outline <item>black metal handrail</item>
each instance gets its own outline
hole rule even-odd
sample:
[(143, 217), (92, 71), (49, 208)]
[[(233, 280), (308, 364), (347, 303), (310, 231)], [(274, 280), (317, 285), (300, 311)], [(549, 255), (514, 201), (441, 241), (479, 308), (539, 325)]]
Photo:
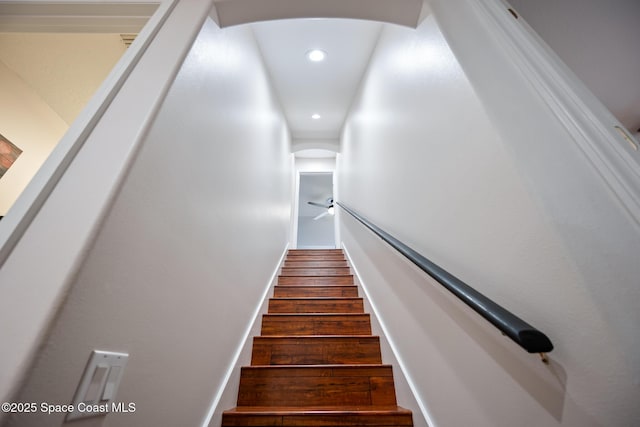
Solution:
[(347, 212), (407, 258), (422, 270), (437, 281), (471, 308), (487, 320), (529, 353), (547, 353), (553, 349), (553, 345), (546, 335), (451, 274), (360, 215), (340, 202), (335, 203)]

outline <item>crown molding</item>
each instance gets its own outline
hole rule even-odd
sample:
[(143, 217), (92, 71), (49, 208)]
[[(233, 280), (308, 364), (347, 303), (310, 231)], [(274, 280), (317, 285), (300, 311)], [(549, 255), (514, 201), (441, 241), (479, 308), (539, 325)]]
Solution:
[(0, 2), (0, 32), (37, 32), (82, 33), (138, 33), (157, 9), (160, 1), (148, 2), (144, 1), (128, 2), (100, 3), (86, 0), (82, 1), (50, 2), (44, 1)]

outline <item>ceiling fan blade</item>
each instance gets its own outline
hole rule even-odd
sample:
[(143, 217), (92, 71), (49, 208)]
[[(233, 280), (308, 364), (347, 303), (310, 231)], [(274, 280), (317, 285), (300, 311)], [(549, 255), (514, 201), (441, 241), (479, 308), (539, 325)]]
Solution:
[(329, 213), (330, 212), (326, 211), (322, 213), (313, 218), (313, 220), (317, 220), (327, 215), (329, 215)]
[(327, 209), (331, 206), (329, 205), (320, 203), (311, 201), (308, 201), (307, 203), (314, 206), (321, 207)]

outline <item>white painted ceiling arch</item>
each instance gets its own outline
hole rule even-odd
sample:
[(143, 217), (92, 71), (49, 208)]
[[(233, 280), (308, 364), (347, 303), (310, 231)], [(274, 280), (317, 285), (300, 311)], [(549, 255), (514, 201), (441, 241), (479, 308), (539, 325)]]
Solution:
[(339, 152), (340, 148), (339, 142), (337, 139), (317, 140), (310, 139), (308, 140), (303, 139), (301, 140), (294, 140), (292, 144), (292, 153), (298, 153), (303, 151), (314, 150), (320, 150), (327, 151), (335, 153)]
[(298, 18), (343, 18), (369, 20), (397, 24), (416, 28), (418, 24), (424, 0), (214, 0), (214, 11), (213, 16), (217, 16), (219, 25), (223, 27), (254, 22)]

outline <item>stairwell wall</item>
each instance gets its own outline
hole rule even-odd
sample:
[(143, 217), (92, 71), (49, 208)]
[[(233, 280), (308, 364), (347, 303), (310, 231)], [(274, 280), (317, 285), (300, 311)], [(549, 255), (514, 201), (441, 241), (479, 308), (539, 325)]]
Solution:
[[(72, 422), (76, 426), (102, 425), (119, 426), (196, 426), (205, 423), (212, 400), (221, 390), (242, 339), (288, 241), (291, 200), (290, 136), (281, 108), (273, 92), (250, 28), (238, 27), (221, 30), (211, 19), (207, 19), (168, 93), (86, 257), (17, 400), (66, 404), (71, 401), (92, 349), (128, 352), (130, 356), (116, 401), (136, 403), (136, 413), (118, 414)], [(63, 425), (64, 414), (40, 414), (10, 416), (6, 426)]]
[[(431, 426), (633, 426), (640, 418), (635, 402), (640, 399), (634, 353), (626, 352), (633, 337), (628, 331), (615, 329), (615, 324), (633, 321), (627, 309), (638, 302), (638, 290), (630, 279), (635, 273), (631, 255), (624, 254), (637, 248), (637, 230), (587, 167), (567, 172), (565, 187), (578, 180), (590, 189), (595, 207), (601, 206), (604, 221), (600, 228), (582, 228), (574, 216), (581, 207), (564, 203), (564, 220), (547, 209), (552, 200), (541, 203), (527, 169), (523, 170), (479, 98), (442, 35), (432, 15), (415, 30), (386, 26), (343, 130), (337, 165), (338, 199), (550, 336), (556, 347), (548, 367), (518, 347), (348, 215), (338, 209), (341, 236), (379, 314), (379, 318)], [(610, 275), (597, 285), (583, 265), (593, 262)], [(566, 240), (571, 231), (594, 241), (578, 249)], [(617, 297), (619, 311), (594, 288), (604, 286)], [(585, 160), (577, 157), (563, 159), (572, 165)], [(626, 228), (629, 234), (621, 239), (620, 231)], [(512, 108), (521, 108), (515, 99)], [(565, 150), (557, 155), (570, 156)]]

